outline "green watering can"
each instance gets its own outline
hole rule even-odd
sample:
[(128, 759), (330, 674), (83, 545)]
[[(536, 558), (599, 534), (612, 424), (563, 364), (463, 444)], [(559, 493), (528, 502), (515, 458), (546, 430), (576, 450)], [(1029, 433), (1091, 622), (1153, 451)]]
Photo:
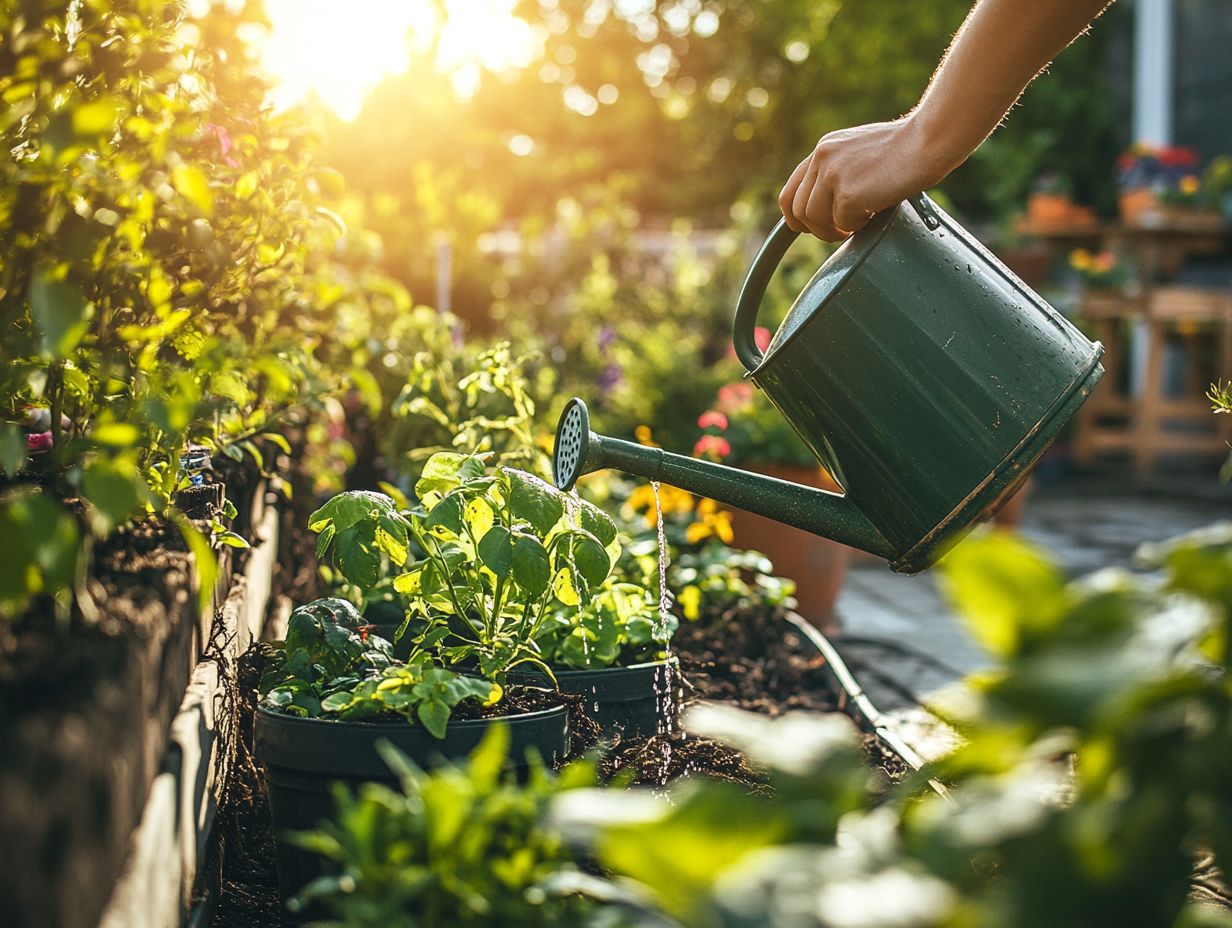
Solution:
[(828, 258), (798, 297), (763, 355), (754, 339), (756, 317), (768, 282), (796, 235), (781, 220), (760, 250), (743, 285), (735, 314), (734, 347), (751, 377), (844, 489), (840, 495), (592, 433), (585, 403), (574, 397), (564, 409), (556, 432), (554, 475), (557, 486), (569, 490), (584, 473), (609, 467), (675, 486), (887, 558), (893, 570), (914, 573), (931, 566), (982, 517), (1013, 492), (1101, 378), (1103, 346), (1088, 339), (923, 194), (877, 214)]

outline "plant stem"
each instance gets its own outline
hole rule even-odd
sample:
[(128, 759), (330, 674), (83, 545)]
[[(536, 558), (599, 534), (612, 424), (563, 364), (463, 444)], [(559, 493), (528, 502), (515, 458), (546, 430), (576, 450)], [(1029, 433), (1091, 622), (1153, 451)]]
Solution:
[(48, 380), (48, 391), (50, 398), (50, 410), (52, 446), (56, 454), (60, 454), (62, 401), (63, 387), (63, 368), (64, 360), (55, 361), (49, 371)]

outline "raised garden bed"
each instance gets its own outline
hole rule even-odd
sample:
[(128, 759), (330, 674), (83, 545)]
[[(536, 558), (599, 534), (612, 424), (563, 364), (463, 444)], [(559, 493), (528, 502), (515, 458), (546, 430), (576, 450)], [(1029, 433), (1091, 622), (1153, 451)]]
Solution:
[[(693, 623), (685, 623), (677, 635), (674, 651), (681, 664), (687, 703), (701, 699), (719, 701), (773, 716), (795, 710), (832, 713), (857, 710), (814, 638), (792, 614), (765, 610), (745, 610)], [(211, 907), (207, 923), (217, 928), (254, 928), (278, 923), (281, 916), (274, 846), (267, 803), (260, 785), (260, 774), (245, 751), (245, 760), (236, 766), (237, 781), (219, 818), (219, 882), (203, 905)], [(732, 747), (682, 731), (646, 737), (619, 739), (607, 746), (599, 769), (604, 776), (631, 775), (633, 784), (659, 788), (685, 776), (709, 776), (737, 782), (755, 791), (765, 789), (761, 773)], [(871, 730), (864, 737), (870, 763), (891, 778), (901, 777), (913, 767)], [(243, 677), (250, 685), (260, 676), (261, 654), (249, 654)], [(593, 744), (593, 733), (574, 732), (575, 751)], [(252, 712), (252, 692), (249, 688), (246, 712)]]
[[(189, 900), (224, 774), (221, 742), (229, 732), (234, 658), (258, 637), (266, 616), (278, 541), (277, 511), (267, 505), (265, 485), (252, 470), (229, 475), (231, 498), (241, 504), (234, 528), (253, 542), (251, 550), (222, 549), (209, 608), (198, 611), (194, 561), (177, 529), (164, 523), (146, 522), (110, 537), (96, 548), (87, 588), (91, 600), (60, 622), (52, 621), (49, 603), (37, 603), (28, 613), (0, 629), (0, 801), (6, 811), (0, 822), (0, 924), (138, 928), (177, 925)], [(211, 483), (179, 502), (192, 519), (218, 517), (223, 486)]]

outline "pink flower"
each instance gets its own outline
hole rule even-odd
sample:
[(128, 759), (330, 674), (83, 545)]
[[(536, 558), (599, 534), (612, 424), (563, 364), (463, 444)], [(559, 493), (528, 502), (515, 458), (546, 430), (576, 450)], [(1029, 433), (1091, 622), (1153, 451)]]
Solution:
[(34, 433), (27, 434), (27, 449), (28, 453), (43, 453), (49, 451), (53, 446), (53, 437), (50, 431)]
[(718, 390), (718, 399), (717, 406), (718, 410), (729, 414), (740, 411), (752, 402), (754, 386), (748, 381), (737, 381), (730, 384), (725, 385)]
[(703, 429), (711, 427), (716, 427), (721, 430), (727, 430), (729, 423), (727, 416), (716, 410), (709, 410), (700, 415), (697, 421), (698, 427)]
[(731, 453), (730, 443), (724, 437), (712, 435), (703, 435), (696, 443), (694, 447), (694, 455), (701, 457), (712, 457), (716, 460), (721, 460)]
[(233, 142), (226, 128), (218, 124), (210, 123), (205, 126), (206, 131), (214, 136), (219, 146), (219, 155), (222, 162), (231, 167), (239, 167), (238, 162), (229, 154), (233, 146)]
[(768, 328), (759, 326), (755, 328), (754, 335), (755, 342), (760, 351), (764, 352), (768, 350), (772, 338), (772, 334)]

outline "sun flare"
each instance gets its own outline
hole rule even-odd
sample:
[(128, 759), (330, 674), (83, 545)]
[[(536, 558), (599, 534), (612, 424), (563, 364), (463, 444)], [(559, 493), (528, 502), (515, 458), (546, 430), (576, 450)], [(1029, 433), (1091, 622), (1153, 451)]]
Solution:
[(513, 14), (515, 0), (445, 0), (443, 18), (432, 0), (265, 0), (272, 27), (260, 51), (262, 66), (273, 81), (272, 101), (280, 109), (315, 96), (346, 121), (357, 117), (365, 96), (385, 77), (405, 71), (413, 55), (431, 54), (434, 44), (437, 65), (455, 75), (455, 84), (463, 94), (472, 89), (480, 67), (496, 71), (512, 67), (523, 67), (533, 59), (537, 39), (528, 24)]

